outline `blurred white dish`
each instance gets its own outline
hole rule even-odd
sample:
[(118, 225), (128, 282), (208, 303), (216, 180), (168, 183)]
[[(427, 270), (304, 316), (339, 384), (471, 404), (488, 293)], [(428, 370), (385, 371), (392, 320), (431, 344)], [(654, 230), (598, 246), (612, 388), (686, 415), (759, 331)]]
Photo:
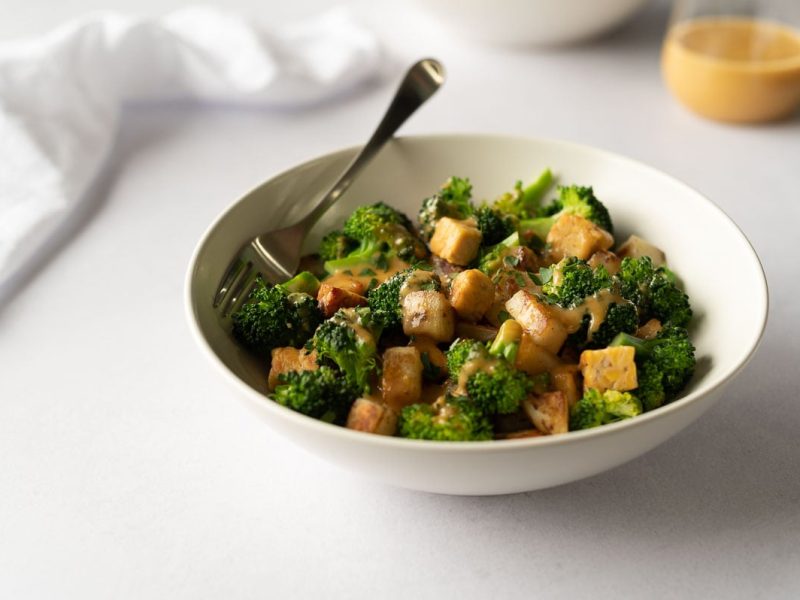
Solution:
[(605, 151), (561, 141), (477, 135), (442, 135), (400, 138), (389, 144), (317, 227), (306, 248), (314, 250), (321, 233), (332, 228), (357, 205), (382, 200), (414, 216), (422, 199), (450, 175), (469, 176), (474, 185), (476, 199), (489, 198), (507, 189), (519, 178), (533, 177), (549, 165), (563, 182), (591, 185), (610, 210), (619, 241), (633, 231), (665, 250), (671, 267), (680, 274), (697, 314), (693, 335), (699, 359), (697, 373), (680, 400), (641, 416), (598, 428), (554, 436), (504, 441), (457, 443), (417, 441), (366, 434), (321, 422), (276, 404), (266, 397), (266, 366), (236, 345), (212, 306), (214, 291), (229, 261), (244, 241), (271, 228), (293, 222), (306, 210), (299, 198), (310, 197), (327, 189), (355, 153), (353, 148), (326, 155), (279, 174), (231, 205), (206, 232), (194, 253), (186, 279), (186, 307), (190, 325), (199, 345), (249, 405), (275, 431), (330, 462), (387, 483), (413, 489), (452, 494), (499, 494), (531, 490), (562, 484), (602, 472), (639, 456), (672, 436), (700, 416), (720, 397), (723, 389), (750, 359), (762, 335), (768, 310), (766, 281), (758, 258), (744, 235), (720, 209), (688, 186), (648, 166)]
[(419, 10), (429, 14), (444, 28), (457, 36), (472, 40), (494, 44), (521, 45), (554, 45), (572, 43), (590, 38), (607, 31), (629, 19), (648, 0), (494, 0), (413, 0)]

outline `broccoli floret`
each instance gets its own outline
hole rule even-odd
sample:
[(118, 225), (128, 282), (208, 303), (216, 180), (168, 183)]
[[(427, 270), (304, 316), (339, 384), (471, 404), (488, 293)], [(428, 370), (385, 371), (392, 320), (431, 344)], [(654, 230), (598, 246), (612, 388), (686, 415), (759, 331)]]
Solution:
[(323, 365), (318, 370), (300, 371), (285, 373), (279, 377), (279, 383), (272, 395), (273, 400), (282, 405), (308, 416), (332, 423), (343, 424), (353, 401), (359, 396), (359, 389), (347, 379), (342, 377), (336, 370)]
[(494, 356), (499, 356), (504, 358), (511, 364), (515, 364), (516, 358), (521, 340), (523, 331), (522, 326), (516, 321), (512, 319), (508, 319), (502, 323), (492, 343), (489, 348), (489, 353)]
[(331, 261), (343, 258), (356, 249), (359, 245), (357, 241), (349, 237), (339, 230), (335, 230), (330, 232), (322, 238), (318, 252), (322, 261)]
[(308, 271), (303, 271), (288, 281), (279, 285), (287, 291), (291, 293), (304, 293), (315, 297), (320, 287), (320, 283), (316, 276)]
[(609, 305), (605, 318), (596, 331), (593, 332), (586, 345), (587, 348), (605, 348), (619, 333), (630, 333), (635, 331), (638, 327), (638, 315), (634, 304), (627, 303), (613, 303)]
[(688, 296), (677, 287), (674, 274), (664, 267), (654, 267), (650, 257), (645, 256), (638, 258), (627, 257), (622, 260), (619, 271), (615, 278), (619, 283), (621, 295), (635, 304), (639, 312), (640, 323), (655, 318), (663, 323), (680, 327), (687, 327), (693, 315)]
[(456, 219), (465, 219), (473, 213), (471, 201), (472, 186), (468, 179), (461, 178), (453, 176), (443, 185), (437, 193), (423, 201), (418, 215), (419, 231), (422, 238), (427, 241), (432, 237), (436, 223), (441, 217), (448, 217)]
[(415, 404), (405, 407), (400, 414), (398, 426), (399, 435), (406, 438), (439, 441), (482, 441), (492, 439), (492, 426), (488, 419), (474, 403), (463, 397), (440, 398), (433, 404)]
[(585, 298), (611, 285), (611, 278), (605, 268), (601, 266), (594, 270), (586, 261), (573, 257), (566, 257), (553, 267), (540, 270), (539, 276), (543, 283), (542, 290), (548, 302), (567, 308), (571, 308), (583, 302)]
[(629, 392), (621, 392), (613, 390), (600, 391), (594, 388), (589, 388), (583, 396), (570, 410), (570, 417), (569, 430), (575, 430), (591, 428), (639, 415), (642, 411), (642, 407), (638, 398)]
[(491, 276), (501, 268), (510, 266), (513, 267), (517, 265), (507, 265), (505, 259), (509, 249), (520, 246), (520, 240), (518, 232), (513, 233), (495, 245), (483, 249), (480, 256), (479, 261), (478, 268), (489, 276)]
[(628, 334), (620, 334), (611, 342), (610, 346), (633, 346), (636, 352), (637, 376), (639, 387), (636, 391), (646, 410), (651, 410), (674, 398), (685, 386), (693, 374), (696, 364), (695, 349), (690, 340), (687, 329), (674, 326), (666, 326), (661, 329), (654, 339), (644, 340)]
[(465, 394), (487, 415), (512, 413), (518, 409), (521, 402), (532, 389), (532, 383), (525, 373), (517, 370), (505, 359), (492, 356), (484, 344), (473, 340), (456, 340), (447, 353), (447, 363), (451, 378), (458, 382), (463, 368), (472, 361), (479, 361), (478, 368), (466, 379)]
[(511, 215), (519, 219), (530, 219), (538, 215), (541, 205), (541, 200), (553, 183), (553, 177), (550, 169), (545, 169), (534, 182), (527, 187), (523, 187), (522, 182), (518, 181), (511, 192), (506, 193), (495, 201), (493, 205), (495, 209), (507, 215)]
[(374, 321), (384, 329), (396, 328), (402, 324), (402, 314), (401, 291), (408, 292), (422, 290), (441, 291), (441, 281), (435, 273), (419, 269), (410, 268), (397, 273), (375, 288), (369, 291), (367, 295), (368, 304)]
[(369, 308), (347, 308), (338, 310), (330, 319), (325, 321), (317, 328), (311, 343), (321, 359), (328, 359), (337, 365), (348, 381), (360, 391), (370, 393), (370, 378), (377, 368), (377, 340), (380, 334), (380, 328), (373, 322)]
[(315, 299), (304, 293), (290, 293), (282, 286), (269, 285), (259, 278), (244, 305), (232, 315), (232, 330), (235, 337), (252, 351), (268, 357), (273, 348), (287, 346), (299, 347), (306, 343), (322, 320), (323, 316)]
[(389, 259), (395, 256), (406, 261), (423, 258), (427, 253), (425, 246), (410, 230), (411, 224), (407, 217), (398, 211), (381, 202), (363, 206), (356, 209), (344, 223), (343, 234), (359, 243), (356, 247), (343, 257), (326, 261), (325, 268), (328, 273), (366, 263), (370, 263), (379, 268), (387, 268)]
[(592, 187), (572, 186), (559, 186), (559, 198), (542, 210), (546, 216), (521, 221), (519, 226), (521, 231), (531, 232), (541, 239), (546, 239), (547, 235), (555, 222), (564, 214), (574, 214), (586, 218), (613, 235), (613, 225), (607, 208), (595, 197)]
[(516, 220), (512, 217), (505, 215), (497, 210), (484, 205), (477, 209), (474, 215), (479, 229), (482, 235), (482, 246), (491, 246), (500, 242), (516, 231)]

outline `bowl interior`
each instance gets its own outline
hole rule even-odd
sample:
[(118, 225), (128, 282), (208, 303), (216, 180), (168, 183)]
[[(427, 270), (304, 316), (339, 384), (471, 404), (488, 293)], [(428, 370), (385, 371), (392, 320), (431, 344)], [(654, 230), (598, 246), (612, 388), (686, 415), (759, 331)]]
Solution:
[[(742, 233), (724, 213), (696, 191), (649, 166), (597, 149), (559, 141), (474, 135), (452, 136), (401, 137), (389, 144), (315, 229), (308, 241), (308, 250), (313, 249), (324, 232), (339, 224), (356, 205), (383, 200), (414, 217), (422, 199), (431, 194), (449, 175), (468, 176), (473, 183), (475, 200), (490, 199), (510, 188), (517, 179), (533, 180), (545, 166), (552, 168), (560, 183), (590, 185), (608, 207), (615, 225), (618, 244), (633, 232), (665, 250), (669, 265), (680, 277), (697, 313), (692, 332), (698, 355), (698, 369), (683, 398), (663, 410), (688, 402), (725, 381), (745, 364), (760, 339), (767, 313), (766, 283), (758, 258)], [(253, 389), (266, 393), (266, 368), (239, 348), (231, 339), (228, 329), (211, 308), (211, 298), (228, 263), (241, 244), (256, 234), (296, 220), (316, 196), (332, 183), (356, 151), (347, 149), (305, 163), (271, 179), (231, 205), (210, 228), (197, 248), (188, 276), (187, 289), (190, 317), (203, 343), (227, 370)]]

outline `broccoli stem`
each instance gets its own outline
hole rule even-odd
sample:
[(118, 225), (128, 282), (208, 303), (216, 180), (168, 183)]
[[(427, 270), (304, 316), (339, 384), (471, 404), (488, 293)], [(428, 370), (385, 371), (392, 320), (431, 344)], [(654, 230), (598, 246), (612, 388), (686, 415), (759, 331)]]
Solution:
[(316, 297), (320, 284), (319, 280), (311, 273), (307, 271), (303, 271), (279, 286), (283, 288), (290, 293), (305, 293), (311, 296)]
[(552, 186), (553, 180), (552, 172), (547, 167), (535, 181), (523, 189), (521, 199), (522, 204), (528, 212), (535, 214), (537, 208), (541, 205), (541, 201), (548, 189)]

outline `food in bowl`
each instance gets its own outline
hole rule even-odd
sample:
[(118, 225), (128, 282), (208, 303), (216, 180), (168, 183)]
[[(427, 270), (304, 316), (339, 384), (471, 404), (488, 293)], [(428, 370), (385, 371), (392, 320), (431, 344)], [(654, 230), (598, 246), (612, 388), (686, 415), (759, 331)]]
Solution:
[(246, 304), (232, 316), (235, 337), (270, 366), (264, 372), (273, 401), (311, 417), (363, 432), (436, 441), (481, 441), (561, 434), (627, 419), (655, 409), (676, 398), (694, 373), (695, 351), (687, 331), (693, 314), (688, 297), (680, 288), (661, 250), (635, 235), (615, 247), (611, 215), (590, 186), (558, 186), (555, 200), (544, 202), (554, 183), (549, 169), (526, 187), (521, 182), (492, 202), (474, 203), (469, 179), (453, 177), (420, 205), (416, 225), (400, 211), (381, 202), (358, 207), (338, 229), (324, 236), (317, 254), (306, 258), (306, 270), (277, 286), (258, 280)]

